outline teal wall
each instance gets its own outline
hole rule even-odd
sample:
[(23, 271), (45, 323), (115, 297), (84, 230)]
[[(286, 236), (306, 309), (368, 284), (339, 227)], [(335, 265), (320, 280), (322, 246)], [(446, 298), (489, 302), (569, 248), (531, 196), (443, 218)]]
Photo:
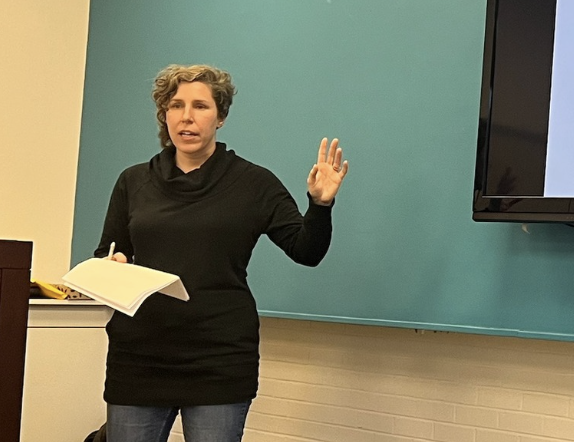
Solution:
[(266, 239), (259, 242), (249, 269), (249, 279), (262, 314), (284, 317), (567, 340), (574, 340), (574, 252), (574, 231), (563, 225), (532, 225), (528, 235), (516, 224), (478, 224), (471, 221), (471, 210), (481, 71), (485, 0), (173, 0), (165, 2), (147, 0), (91, 1), (89, 37), (72, 259), (73, 264), (90, 257), (99, 239), (109, 195), (119, 172), (126, 166), (147, 160), (159, 150), (150, 91), (154, 75), (168, 63), (209, 63), (230, 71), (239, 90), (227, 123), (218, 136), (240, 155), (275, 171), (305, 210), (305, 179), (315, 159), (321, 137), (340, 137), (351, 170), (337, 199), (334, 214), (334, 240), (328, 256), (317, 269), (297, 267)]

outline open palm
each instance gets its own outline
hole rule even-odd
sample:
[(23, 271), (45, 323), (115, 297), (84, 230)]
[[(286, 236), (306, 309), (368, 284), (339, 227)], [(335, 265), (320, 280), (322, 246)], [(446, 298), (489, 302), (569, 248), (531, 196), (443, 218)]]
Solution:
[(334, 138), (327, 150), (328, 138), (323, 138), (320, 144), (317, 163), (312, 168), (307, 179), (308, 191), (316, 205), (330, 205), (338, 191), (348, 170), (348, 161), (342, 161), (343, 152), (339, 146), (338, 148), (339, 140)]

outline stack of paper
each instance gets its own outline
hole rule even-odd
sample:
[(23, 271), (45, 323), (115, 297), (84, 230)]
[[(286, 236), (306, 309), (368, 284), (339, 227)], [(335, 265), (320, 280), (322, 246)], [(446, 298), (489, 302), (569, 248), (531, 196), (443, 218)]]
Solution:
[(189, 296), (179, 277), (175, 275), (132, 264), (121, 263), (107, 259), (91, 258), (77, 265), (63, 277), (65, 285), (96, 300), (132, 317), (147, 297), (156, 292), (171, 296), (185, 301), (189, 300)]

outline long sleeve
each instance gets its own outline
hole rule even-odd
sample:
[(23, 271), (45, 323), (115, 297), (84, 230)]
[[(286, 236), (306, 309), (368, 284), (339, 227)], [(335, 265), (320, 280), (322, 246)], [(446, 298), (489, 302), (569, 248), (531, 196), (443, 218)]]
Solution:
[(301, 215), (294, 200), (282, 185), (273, 199), (275, 201), (267, 230), (268, 237), (290, 257), (293, 261), (306, 266), (317, 266), (322, 260), (326, 254), (330, 245), (332, 233), (331, 211), (333, 206), (320, 206), (315, 204), (307, 194), (309, 206), (304, 216)]
[(118, 179), (113, 189), (105, 219), (103, 230), (99, 244), (94, 253), (94, 257), (105, 257), (108, 253), (111, 242), (116, 242), (115, 251), (123, 253), (131, 262), (134, 253), (128, 228), (129, 218), (128, 213), (129, 203), (126, 185), (126, 172), (123, 172)]

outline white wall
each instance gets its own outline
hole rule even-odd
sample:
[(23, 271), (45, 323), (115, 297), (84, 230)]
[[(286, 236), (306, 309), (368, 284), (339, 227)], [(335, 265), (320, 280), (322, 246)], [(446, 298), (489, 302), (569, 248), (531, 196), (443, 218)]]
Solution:
[(3, 2), (0, 17), (0, 189), (0, 239), (30, 240), (34, 242), (32, 276), (50, 282), (60, 282), (60, 277), (69, 270), (75, 187), (79, 142), (89, 9), (89, 0), (21, 0)]
[(265, 318), (262, 322), (262, 358), (260, 395), (249, 415), (246, 442), (500, 442), (547, 442), (574, 441), (574, 343), (451, 333), (416, 332), (412, 330)]

